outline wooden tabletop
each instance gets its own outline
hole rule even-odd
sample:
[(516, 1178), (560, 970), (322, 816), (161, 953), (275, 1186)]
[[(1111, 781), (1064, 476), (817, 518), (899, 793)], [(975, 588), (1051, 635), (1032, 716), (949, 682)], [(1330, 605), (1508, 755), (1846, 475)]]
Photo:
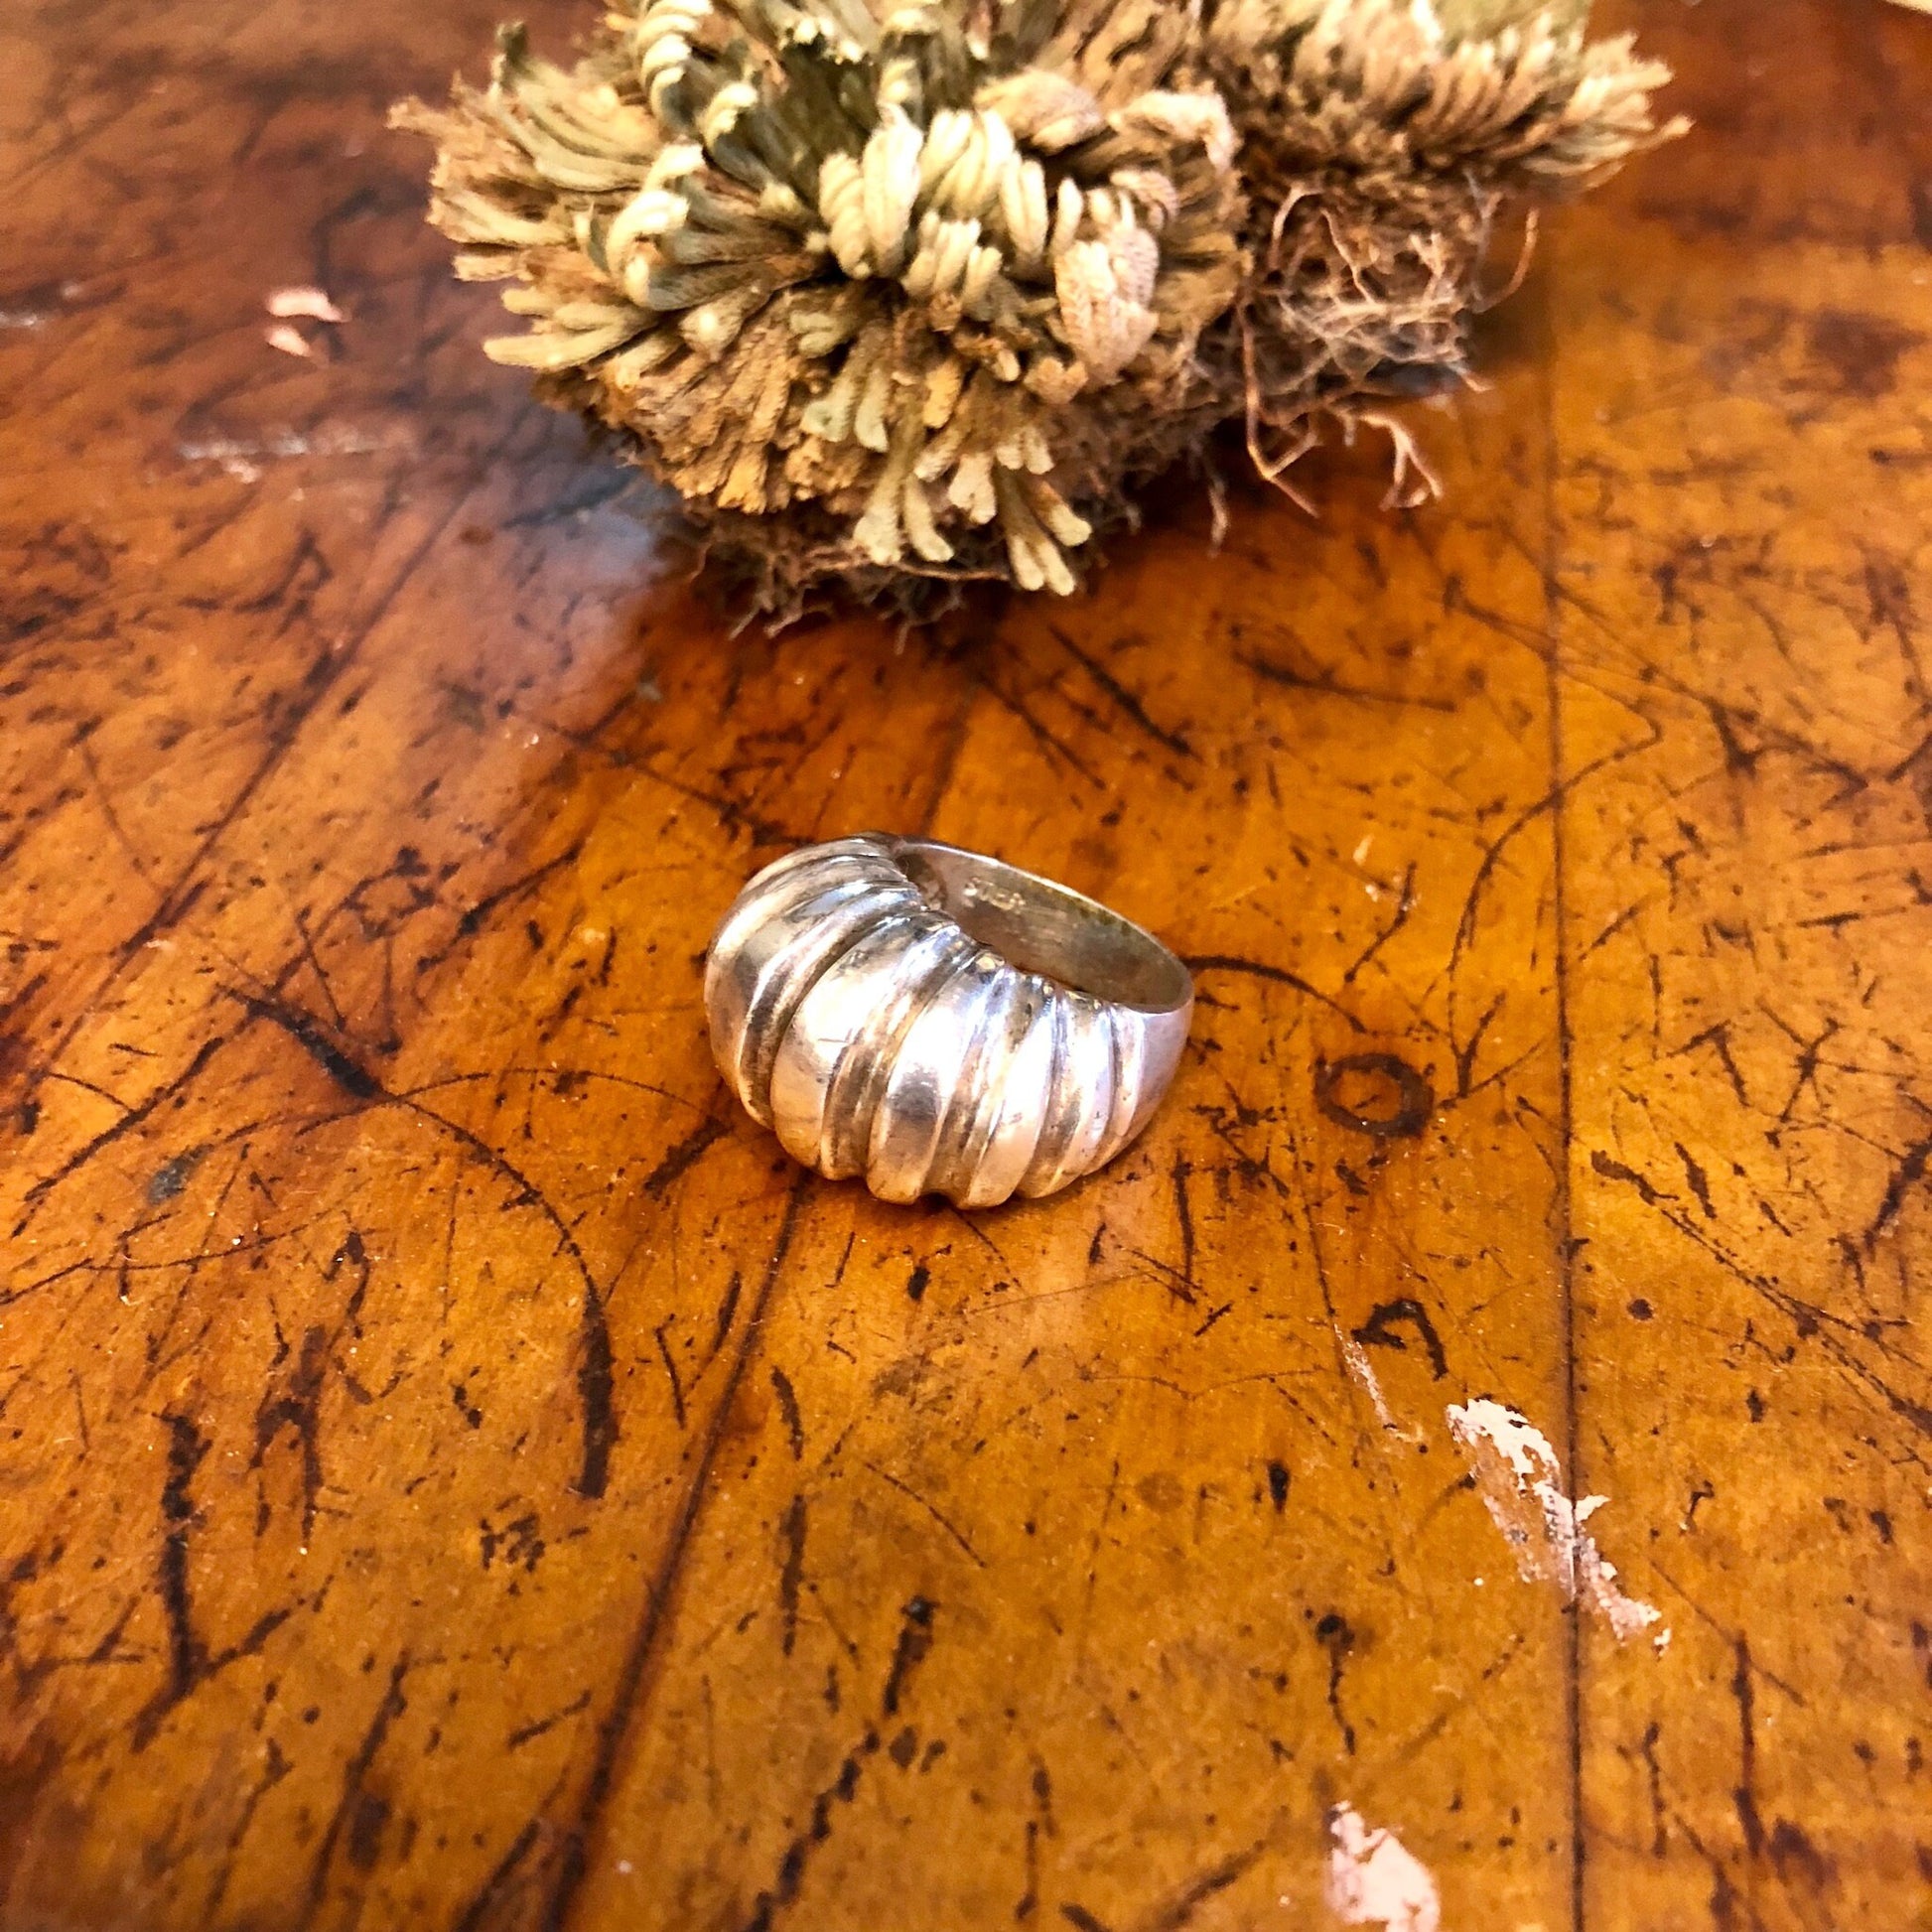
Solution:
[[(1304, 472), (1320, 520), (1238, 481), (1218, 556), (1203, 494), (1183, 480), (1084, 597), (990, 604), (941, 639), (845, 619), (769, 638), (719, 614), (664, 508), (478, 351), (494, 311), (421, 223), (426, 150), (381, 126), (388, 100), (478, 68), (499, 0), (34, 3), (11, 22), (0, 366), (0, 1923), (10, 1932), (231, 1928), (1229, 1932), (1362, 1923), (1443, 1932), (1891, 1932), (1932, 1925), (1932, 1364), (1914, 1325), (1931, 1228), (1932, 21), (1868, 0), (1650, 0), (1628, 9), (1700, 129), (1547, 227), (1531, 283), (1487, 331), (1487, 388), (1412, 418), (1447, 484), (1441, 507), (1384, 513), (1379, 449)], [(1136, 1150), (1063, 1198), (968, 1218), (803, 1177), (725, 1098), (702, 1036), (698, 956), (742, 879), (795, 842), (872, 826), (925, 830), (1058, 876), (1161, 930), (1197, 968), (1195, 1037), (1169, 1103)], [(281, 318), (264, 303), (289, 285), (324, 289), (344, 319)], [(561, 49), (582, 12), (544, 0), (532, 30)]]

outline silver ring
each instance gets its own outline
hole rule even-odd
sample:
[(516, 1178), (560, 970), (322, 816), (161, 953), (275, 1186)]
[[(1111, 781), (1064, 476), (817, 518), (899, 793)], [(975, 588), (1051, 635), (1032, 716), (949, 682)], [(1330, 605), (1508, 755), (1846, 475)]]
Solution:
[(999, 861), (935, 842), (870, 834), (804, 847), (755, 875), (728, 911), (711, 946), (704, 991), (714, 1056), (745, 1106), (800, 1162), (832, 1179), (862, 1174), (876, 1196), (902, 1203), (936, 1191), (962, 1207), (993, 1207), (1016, 1193), (1044, 1197), (1111, 1161), (1143, 1128), (1172, 1080), (1187, 1035), (1194, 995), (1186, 967), (1151, 935), (1094, 900)]

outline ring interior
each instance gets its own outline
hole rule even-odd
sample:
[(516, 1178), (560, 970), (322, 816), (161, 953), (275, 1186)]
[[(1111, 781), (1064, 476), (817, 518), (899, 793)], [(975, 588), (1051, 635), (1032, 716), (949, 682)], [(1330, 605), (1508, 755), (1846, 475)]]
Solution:
[(967, 935), (1000, 953), (1010, 964), (1100, 1000), (1151, 1013), (1176, 1012), (1192, 999), (1191, 981), (1181, 961), (1140, 927), (1083, 896), (999, 861), (933, 842), (898, 842), (895, 856), (899, 866), (928, 902), (954, 920)]

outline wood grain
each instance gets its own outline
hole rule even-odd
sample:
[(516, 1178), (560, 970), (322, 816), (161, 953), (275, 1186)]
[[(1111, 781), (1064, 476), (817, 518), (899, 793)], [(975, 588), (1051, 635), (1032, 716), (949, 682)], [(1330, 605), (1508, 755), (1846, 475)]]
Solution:
[[(1444, 1928), (1609, 1932), (1932, 1926), (1927, 1566), (1932, 1381), (1916, 1327), (1932, 1141), (1923, 964), (1932, 916), (1932, 712), (1923, 660), (1932, 483), (1932, 23), (1841, 0), (1630, 7), (1701, 132), (1552, 224), (1531, 285), (1491, 331), (1488, 387), (1421, 420), (1448, 502), (1385, 515), (1372, 452), (1326, 464), (1318, 522), (1238, 483), (1223, 551), (1183, 486), (1080, 601), (1010, 600), (933, 638), (833, 621), (771, 640), (732, 629), (690, 575), (673, 518), (477, 353), (488, 297), (457, 288), (420, 218), (422, 154), (379, 127), (385, 102), (476, 60), (494, 0), (423, 10), (108, 4), (26, 12), (3, 115), (15, 201), (0, 328), (0, 1927), (15, 1928), (1054, 1928), (1138, 1932), (1339, 1924), (1323, 1901), (1333, 1805), (1395, 1832), (1440, 1888)], [(1127, 1159), (1058, 1200), (971, 1218), (802, 1178), (727, 1102), (704, 1049), (697, 958), (742, 878), (793, 842), (872, 825), (928, 831), (1059, 876), (1157, 927), (1196, 964), (1201, 1012), (1171, 1103)], [(1516, 1562), (1446, 1412), (1488, 1397), (1544, 1436), (1619, 1587), (1661, 1617), (1630, 1638)], [(270, 290), (317, 283), (345, 310), (295, 357), (264, 342)]]

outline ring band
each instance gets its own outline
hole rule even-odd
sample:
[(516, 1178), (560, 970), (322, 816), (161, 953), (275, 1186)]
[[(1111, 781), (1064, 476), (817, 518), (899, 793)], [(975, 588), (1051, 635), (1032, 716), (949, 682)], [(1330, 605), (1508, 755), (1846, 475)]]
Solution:
[(1144, 1127), (1172, 1080), (1188, 1032), (1193, 991), (1185, 965), (1150, 934), (1095, 901), (1002, 862), (931, 841), (868, 834), (802, 848), (755, 875), (727, 912), (710, 949), (704, 991), (714, 1057), (745, 1106), (801, 1163), (834, 1179), (863, 1173), (876, 1196), (902, 1203), (936, 1191), (962, 1207), (993, 1207), (1013, 1195), (1047, 1196), (1112, 1160)]

